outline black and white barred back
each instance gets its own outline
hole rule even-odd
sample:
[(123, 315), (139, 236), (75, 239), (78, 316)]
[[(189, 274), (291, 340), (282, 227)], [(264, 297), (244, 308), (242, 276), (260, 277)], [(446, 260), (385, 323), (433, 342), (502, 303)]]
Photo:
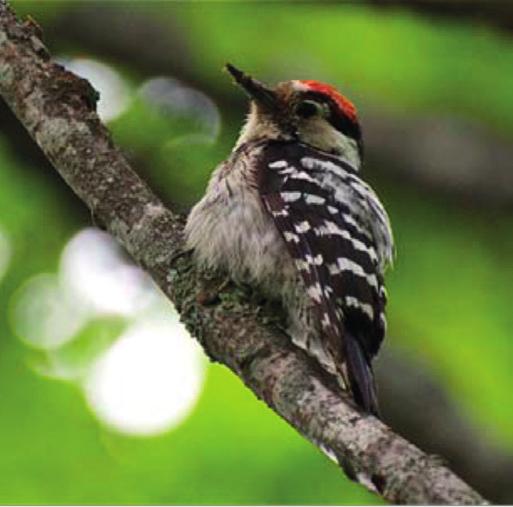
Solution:
[(296, 142), (276, 142), (269, 142), (258, 159), (256, 180), (263, 205), (274, 221), (301, 276), (325, 338), (325, 346), (328, 353), (335, 361), (338, 372), (349, 386), (357, 403), (369, 412), (377, 413), (377, 402), (370, 360), (376, 355), (384, 337), (386, 326), (385, 312), (386, 294), (383, 282), (383, 270), (392, 259), (393, 243), (388, 217), (375, 193), (359, 176), (354, 168), (342, 158), (329, 155)]

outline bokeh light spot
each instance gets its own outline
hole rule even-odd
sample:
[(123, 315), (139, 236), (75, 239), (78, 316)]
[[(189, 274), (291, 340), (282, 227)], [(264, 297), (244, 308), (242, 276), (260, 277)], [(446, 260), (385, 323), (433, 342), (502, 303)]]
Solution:
[(36, 348), (50, 350), (61, 346), (72, 338), (84, 324), (87, 318), (87, 314), (81, 306), (61, 288), (57, 277), (50, 274), (40, 274), (30, 279), (20, 287), (13, 297), (10, 315), (13, 328), (17, 336), (25, 343)]
[(206, 137), (202, 138), (211, 142), (218, 137), (221, 125), (221, 115), (215, 103), (207, 95), (200, 91), (186, 86), (176, 79), (165, 77), (156, 77), (145, 82), (139, 89), (138, 93), (145, 101), (154, 106), (161, 112), (170, 114), (173, 116), (181, 116), (193, 119)]
[(129, 105), (130, 101), (130, 96), (128, 87), (118, 72), (109, 66), (105, 64), (95, 60), (84, 58), (66, 59), (62, 58), (58, 61), (63, 64), (68, 70), (90, 81), (94, 88), (101, 94), (97, 106), (97, 111), (100, 118), (104, 121), (110, 121), (121, 115)]
[(192, 409), (200, 393), (204, 378), (205, 365), (200, 348), (178, 321), (177, 317), (169, 316), (169, 309), (164, 313), (150, 317), (133, 325), (97, 362), (93, 367), (85, 387), (87, 398), (91, 407), (100, 419), (112, 428), (124, 433), (138, 435), (151, 435), (165, 431), (177, 425), (185, 419)]
[(94, 228), (88, 228), (79, 232), (69, 241), (61, 256), (60, 274), (63, 284), (73, 295), (91, 308), (96, 314), (115, 314), (123, 316), (133, 316), (147, 308), (159, 298), (159, 294), (150, 278), (139, 268), (133, 264), (113, 238), (106, 233)]

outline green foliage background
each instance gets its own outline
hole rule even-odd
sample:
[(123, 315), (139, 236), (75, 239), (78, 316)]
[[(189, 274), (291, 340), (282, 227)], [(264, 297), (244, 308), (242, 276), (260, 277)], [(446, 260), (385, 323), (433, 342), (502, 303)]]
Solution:
[[(191, 416), (177, 428), (160, 436), (146, 438), (126, 437), (103, 425), (87, 408), (79, 381), (60, 381), (39, 375), (32, 367), (39, 355), (14, 336), (9, 315), (17, 289), (34, 274), (56, 271), (61, 250), (75, 232), (90, 223), (90, 217), (59, 179), (17, 151), (0, 131), (0, 226), (12, 243), (13, 253), (7, 274), (0, 283), (0, 503), (215, 503), (294, 503), (349, 504), (376, 503), (381, 500), (344, 478), (332, 464), (260, 403), (224, 368), (210, 364), (204, 390)], [(237, 93), (220, 69), (229, 60), (269, 80), (319, 77), (351, 90), (357, 103), (372, 102), (405, 115), (452, 115), (480, 121), (506, 140), (513, 135), (513, 44), (509, 38), (488, 28), (418, 17), (400, 10), (382, 11), (362, 6), (207, 3), (142, 3), (121, 4), (180, 29), (188, 42), (190, 73), (208, 86), (201, 90), (208, 95)], [(389, 278), (390, 347), (403, 348), (423, 357), (453, 398), (476, 424), (506, 449), (513, 450), (512, 404), (513, 316), (511, 304), (513, 238), (511, 214), (463, 206), (460, 201), (434, 195), (426, 189), (373, 176), (370, 167), (367, 174), (388, 206), (396, 234), (398, 261)], [(235, 97), (232, 107), (221, 110), (223, 120), (221, 136), (215, 145), (200, 142), (193, 146), (168, 141), (194, 131), (194, 127), (160, 114), (138, 99), (110, 125), (116, 140), (138, 160), (144, 160), (144, 169), (158, 193), (168, 200), (189, 206), (201, 193), (211, 168), (229, 151), (244, 113)], [(29, 13), (48, 29), (68, 11), (80, 7), (80, 2), (16, 2), (12, 3), (21, 15)], [(115, 319), (102, 319), (82, 331), (78, 357), (101, 335), (92, 357), (109, 346), (125, 325)], [(53, 53), (103, 58), (82, 45), (47, 39)], [(104, 59), (123, 75), (133, 92), (144, 80), (136, 65)]]

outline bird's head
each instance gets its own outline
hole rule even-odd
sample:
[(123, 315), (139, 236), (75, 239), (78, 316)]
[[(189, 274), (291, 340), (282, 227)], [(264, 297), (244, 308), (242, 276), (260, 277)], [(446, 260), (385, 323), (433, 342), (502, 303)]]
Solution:
[(328, 153), (344, 157), (351, 161), (357, 169), (361, 164), (363, 146), (360, 126), (358, 121), (356, 109), (352, 103), (332, 86), (314, 80), (294, 80), (282, 82), (272, 88), (237, 69), (233, 65), (227, 64), (226, 69), (233, 77), (236, 83), (244, 89), (251, 101), (251, 107), (249, 115), (238, 142), (237, 146), (249, 141), (260, 139), (296, 140)]

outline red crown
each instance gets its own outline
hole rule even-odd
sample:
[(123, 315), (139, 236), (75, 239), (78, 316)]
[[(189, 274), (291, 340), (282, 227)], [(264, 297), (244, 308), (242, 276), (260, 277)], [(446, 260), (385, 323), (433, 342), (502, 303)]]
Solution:
[(332, 99), (339, 107), (342, 113), (343, 113), (352, 120), (356, 122), (357, 120), (357, 111), (353, 103), (339, 92), (333, 86), (313, 80), (299, 80), (303, 85), (307, 86), (310, 91), (321, 93), (326, 95)]

